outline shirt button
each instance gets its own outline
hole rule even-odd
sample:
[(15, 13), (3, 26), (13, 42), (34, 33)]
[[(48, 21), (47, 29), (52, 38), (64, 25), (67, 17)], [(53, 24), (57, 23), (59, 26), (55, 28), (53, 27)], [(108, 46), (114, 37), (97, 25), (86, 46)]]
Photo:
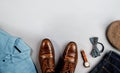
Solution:
[(2, 61), (5, 62), (5, 60)]

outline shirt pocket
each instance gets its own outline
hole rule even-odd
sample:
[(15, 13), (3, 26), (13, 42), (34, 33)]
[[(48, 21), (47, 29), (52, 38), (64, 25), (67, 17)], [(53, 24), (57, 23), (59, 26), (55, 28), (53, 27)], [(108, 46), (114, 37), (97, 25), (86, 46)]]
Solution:
[(20, 38), (16, 38), (16, 39), (13, 44), (11, 48), (12, 50), (12, 52), (8, 53), (6, 53), (2, 59), (2, 60), (4, 64), (13, 63), (17, 63), (23, 61), (25, 60), (23, 59), (27, 59), (30, 58), (30, 49), (28, 45), (21, 39)]
[(14, 49), (13, 52), (13, 57), (15, 62), (16, 60), (16, 62), (20, 60), (27, 59), (25, 58), (30, 58), (30, 50), (31, 50), (29, 46), (20, 38), (17, 38), (15, 41), (13, 48)]

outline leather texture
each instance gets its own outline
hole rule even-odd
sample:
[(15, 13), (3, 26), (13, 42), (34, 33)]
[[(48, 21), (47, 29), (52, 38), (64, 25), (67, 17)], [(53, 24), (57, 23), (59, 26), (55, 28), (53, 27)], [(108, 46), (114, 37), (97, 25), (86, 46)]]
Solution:
[(64, 51), (63, 56), (63, 62), (62, 71), (61, 69), (60, 73), (74, 73), (77, 62), (78, 58), (78, 55), (77, 46), (75, 42), (69, 42)]
[(55, 60), (54, 49), (52, 44), (50, 40), (46, 38), (46, 39), (43, 40), (40, 47), (39, 58), (40, 65), (41, 67), (42, 73), (55, 73)]

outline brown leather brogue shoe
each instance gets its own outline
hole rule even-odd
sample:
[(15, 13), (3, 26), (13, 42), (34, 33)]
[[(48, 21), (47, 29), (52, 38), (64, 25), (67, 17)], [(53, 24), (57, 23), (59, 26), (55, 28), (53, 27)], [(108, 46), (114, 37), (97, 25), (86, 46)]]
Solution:
[(75, 42), (72, 42), (68, 43), (68, 44), (65, 49), (63, 56), (63, 65), (62, 69), (60, 73), (74, 73), (77, 62), (78, 58), (78, 55), (77, 46)]
[(55, 61), (54, 48), (50, 40), (48, 39), (44, 39), (41, 44), (40, 49), (39, 56), (39, 60), (41, 67), (42, 73), (55, 73)]

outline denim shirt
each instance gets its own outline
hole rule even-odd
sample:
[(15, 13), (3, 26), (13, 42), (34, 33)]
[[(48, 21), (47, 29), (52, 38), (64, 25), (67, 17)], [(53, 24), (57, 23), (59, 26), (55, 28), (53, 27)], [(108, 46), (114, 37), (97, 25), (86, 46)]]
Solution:
[(34, 64), (33, 64), (32, 60), (30, 56), (30, 48), (25, 44), (23, 40), (17, 37), (12, 36), (6, 32), (0, 29), (0, 73), (37, 73), (37, 71)]
[(109, 51), (111, 52), (106, 53), (102, 60), (94, 67), (96, 68), (94, 68), (88, 73), (120, 73), (120, 55), (113, 51)]

